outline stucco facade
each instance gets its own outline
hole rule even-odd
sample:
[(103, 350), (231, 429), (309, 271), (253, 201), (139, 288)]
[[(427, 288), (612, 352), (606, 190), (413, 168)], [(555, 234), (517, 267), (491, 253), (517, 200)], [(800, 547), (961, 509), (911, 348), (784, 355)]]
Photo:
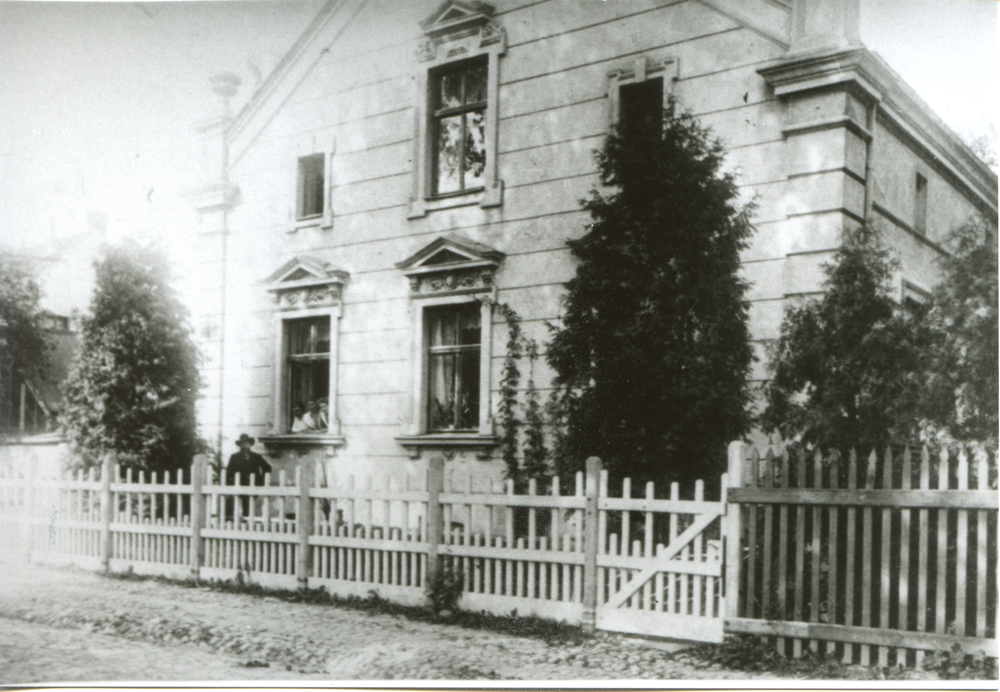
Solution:
[[(996, 179), (857, 36), (857, 0), (636, 0), (632, 2), (497, 0), (489, 5), (429, 0), (332, 0), (242, 111), (203, 123), (205, 180), (192, 198), (202, 217), (197, 243), (202, 300), (194, 307), (207, 387), (200, 411), (202, 431), (228, 454), (242, 431), (257, 437), (275, 468), (288, 468), (305, 456), (325, 460), (329, 469), (360, 473), (419, 472), (428, 452), (445, 452), (450, 464), (499, 471), (495, 418), (507, 330), (494, 304), (505, 303), (521, 314), (524, 333), (545, 344), (548, 322), (558, 321), (563, 284), (575, 271), (565, 240), (583, 236), (588, 219), (578, 203), (597, 182), (593, 153), (618, 115), (626, 86), (655, 80), (723, 140), (745, 199), (757, 202), (756, 233), (744, 257), (755, 344), (777, 337), (786, 301), (821, 290), (820, 264), (831, 257), (845, 229), (870, 218), (901, 260), (900, 290), (929, 289), (936, 283), (934, 260), (947, 233), (975, 213), (996, 217)], [(329, 426), (322, 432), (289, 434), (298, 391), (329, 400)], [(442, 139), (446, 124), (462, 123), (461, 176), (448, 178)], [(447, 412), (439, 415), (427, 399), (443, 377), (450, 387), (464, 377)], [(435, 343), (437, 325), (454, 316), (465, 341)], [(464, 80), (464, 102), (439, 96), (457, 79)], [(542, 358), (533, 376), (543, 391), (551, 376)], [(223, 98), (236, 87), (223, 77), (216, 86)], [(297, 346), (308, 327), (314, 347)], [(762, 358), (752, 377), (767, 379)]]

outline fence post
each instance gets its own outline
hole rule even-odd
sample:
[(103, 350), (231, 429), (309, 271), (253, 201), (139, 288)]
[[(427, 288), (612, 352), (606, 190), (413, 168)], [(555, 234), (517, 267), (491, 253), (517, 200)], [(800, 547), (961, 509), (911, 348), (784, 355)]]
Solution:
[(427, 563), (427, 572), (425, 580), (425, 587), (429, 586), (433, 581), (440, 567), (439, 546), (443, 531), (443, 519), (439, 496), (444, 491), (444, 467), (445, 461), (442, 455), (435, 455), (428, 460), (427, 480), (428, 504), (427, 510), (426, 539), (428, 544)]
[(298, 466), (299, 504), (296, 519), (299, 542), (296, 569), (299, 588), (304, 589), (308, 588), (308, 581), (312, 563), (312, 552), (309, 544), (309, 540), (313, 525), (313, 505), (310, 495), (310, 491), (313, 487), (315, 474), (315, 461), (307, 457), (305, 461)]
[(205, 497), (203, 493), (207, 463), (207, 455), (199, 454), (194, 457), (191, 469), (191, 501), (190, 506), (191, 532), (191, 540), (190, 565), (192, 577), (197, 581), (200, 577), (200, 568), (204, 563), (204, 543), (201, 530), (205, 527)]
[(600, 474), (602, 469), (602, 461), (597, 457), (589, 457), (586, 462), (586, 496), (584, 518), (584, 582), (582, 628), (586, 633), (593, 633), (596, 626), (597, 588), (597, 561), (599, 548), (598, 519), (598, 501)]
[[(742, 507), (739, 503), (733, 502), (727, 498), (725, 528), (725, 570), (724, 593), (725, 602), (724, 615), (726, 619), (738, 618), (742, 611), (740, 601), (740, 578), (742, 535)], [(747, 479), (743, 477), (749, 466), (744, 463), (745, 445), (740, 441), (733, 441), (728, 448), (728, 481), (730, 487), (745, 487)]]
[(106, 573), (110, 571), (110, 561), (112, 553), (111, 528), (113, 513), (111, 487), (112, 474), (116, 467), (114, 455), (110, 453), (104, 456), (102, 468), (100, 504), (102, 513), (100, 541), (101, 549), (101, 570)]

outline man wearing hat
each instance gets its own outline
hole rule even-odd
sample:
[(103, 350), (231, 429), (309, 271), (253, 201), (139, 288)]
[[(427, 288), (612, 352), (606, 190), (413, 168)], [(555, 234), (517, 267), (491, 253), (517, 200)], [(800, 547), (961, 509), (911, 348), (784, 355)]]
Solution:
[[(254, 486), (264, 486), (264, 474), (272, 471), (271, 467), (262, 456), (251, 451), (252, 446), (256, 443), (254, 438), (242, 433), (236, 443), (240, 451), (230, 456), (226, 469), (226, 485), (235, 485), (235, 479), (240, 473), (240, 486), (249, 486), (252, 474), (254, 478)], [(250, 514), (250, 500), (249, 496), (243, 496), (241, 500), (243, 517)], [(232, 510), (231, 503), (227, 503), (227, 515), (231, 515)]]

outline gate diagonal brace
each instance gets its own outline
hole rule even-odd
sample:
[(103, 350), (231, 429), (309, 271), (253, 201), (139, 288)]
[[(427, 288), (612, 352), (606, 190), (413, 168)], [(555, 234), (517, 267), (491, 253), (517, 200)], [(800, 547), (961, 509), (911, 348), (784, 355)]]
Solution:
[(664, 571), (665, 563), (671, 560), (698, 535), (703, 531), (717, 518), (722, 515), (722, 511), (704, 514), (700, 517), (669, 545), (664, 553), (658, 556), (656, 564), (643, 570), (634, 576), (603, 607), (615, 609), (621, 606), (642, 586), (659, 571)]

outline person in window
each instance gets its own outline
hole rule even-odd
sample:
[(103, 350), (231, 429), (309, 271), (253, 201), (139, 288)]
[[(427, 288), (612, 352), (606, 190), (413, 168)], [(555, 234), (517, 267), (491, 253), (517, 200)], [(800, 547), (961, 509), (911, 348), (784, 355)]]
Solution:
[(302, 418), (306, 431), (313, 431), (321, 429), (322, 426), (320, 421), (321, 413), (319, 405), (316, 400), (308, 400), (306, 407), (306, 411)]
[(318, 418), (318, 429), (325, 431), (329, 429), (329, 400), (325, 397), (321, 397), (317, 402), (319, 411)]
[(293, 422), (292, 420), (291, 431), (293, 433), (300, 433), (308, 431), (310, 429), (304, 418), (305, 408), (301, 403), (294, 405), (292, 410)]
[[(230, 456), (226, 469), (226, 485), (235, 485), (237, 476), (239, 473), (241, 486), (249, 486), (253, 476), (255, 486), (264, 486), (264, 475), (273, 471), (269, 463), (260, 455), (251, 451), (252, 446), (256, 443), (254, 438), (242, 433), (236, 442), (240, 451)], [(250, 496), (241, 496), (242, 516), (247, 517), (250, 513)], [(232, 519), (233, 503), (231, 497), (227, 503), (227, 519)]]

